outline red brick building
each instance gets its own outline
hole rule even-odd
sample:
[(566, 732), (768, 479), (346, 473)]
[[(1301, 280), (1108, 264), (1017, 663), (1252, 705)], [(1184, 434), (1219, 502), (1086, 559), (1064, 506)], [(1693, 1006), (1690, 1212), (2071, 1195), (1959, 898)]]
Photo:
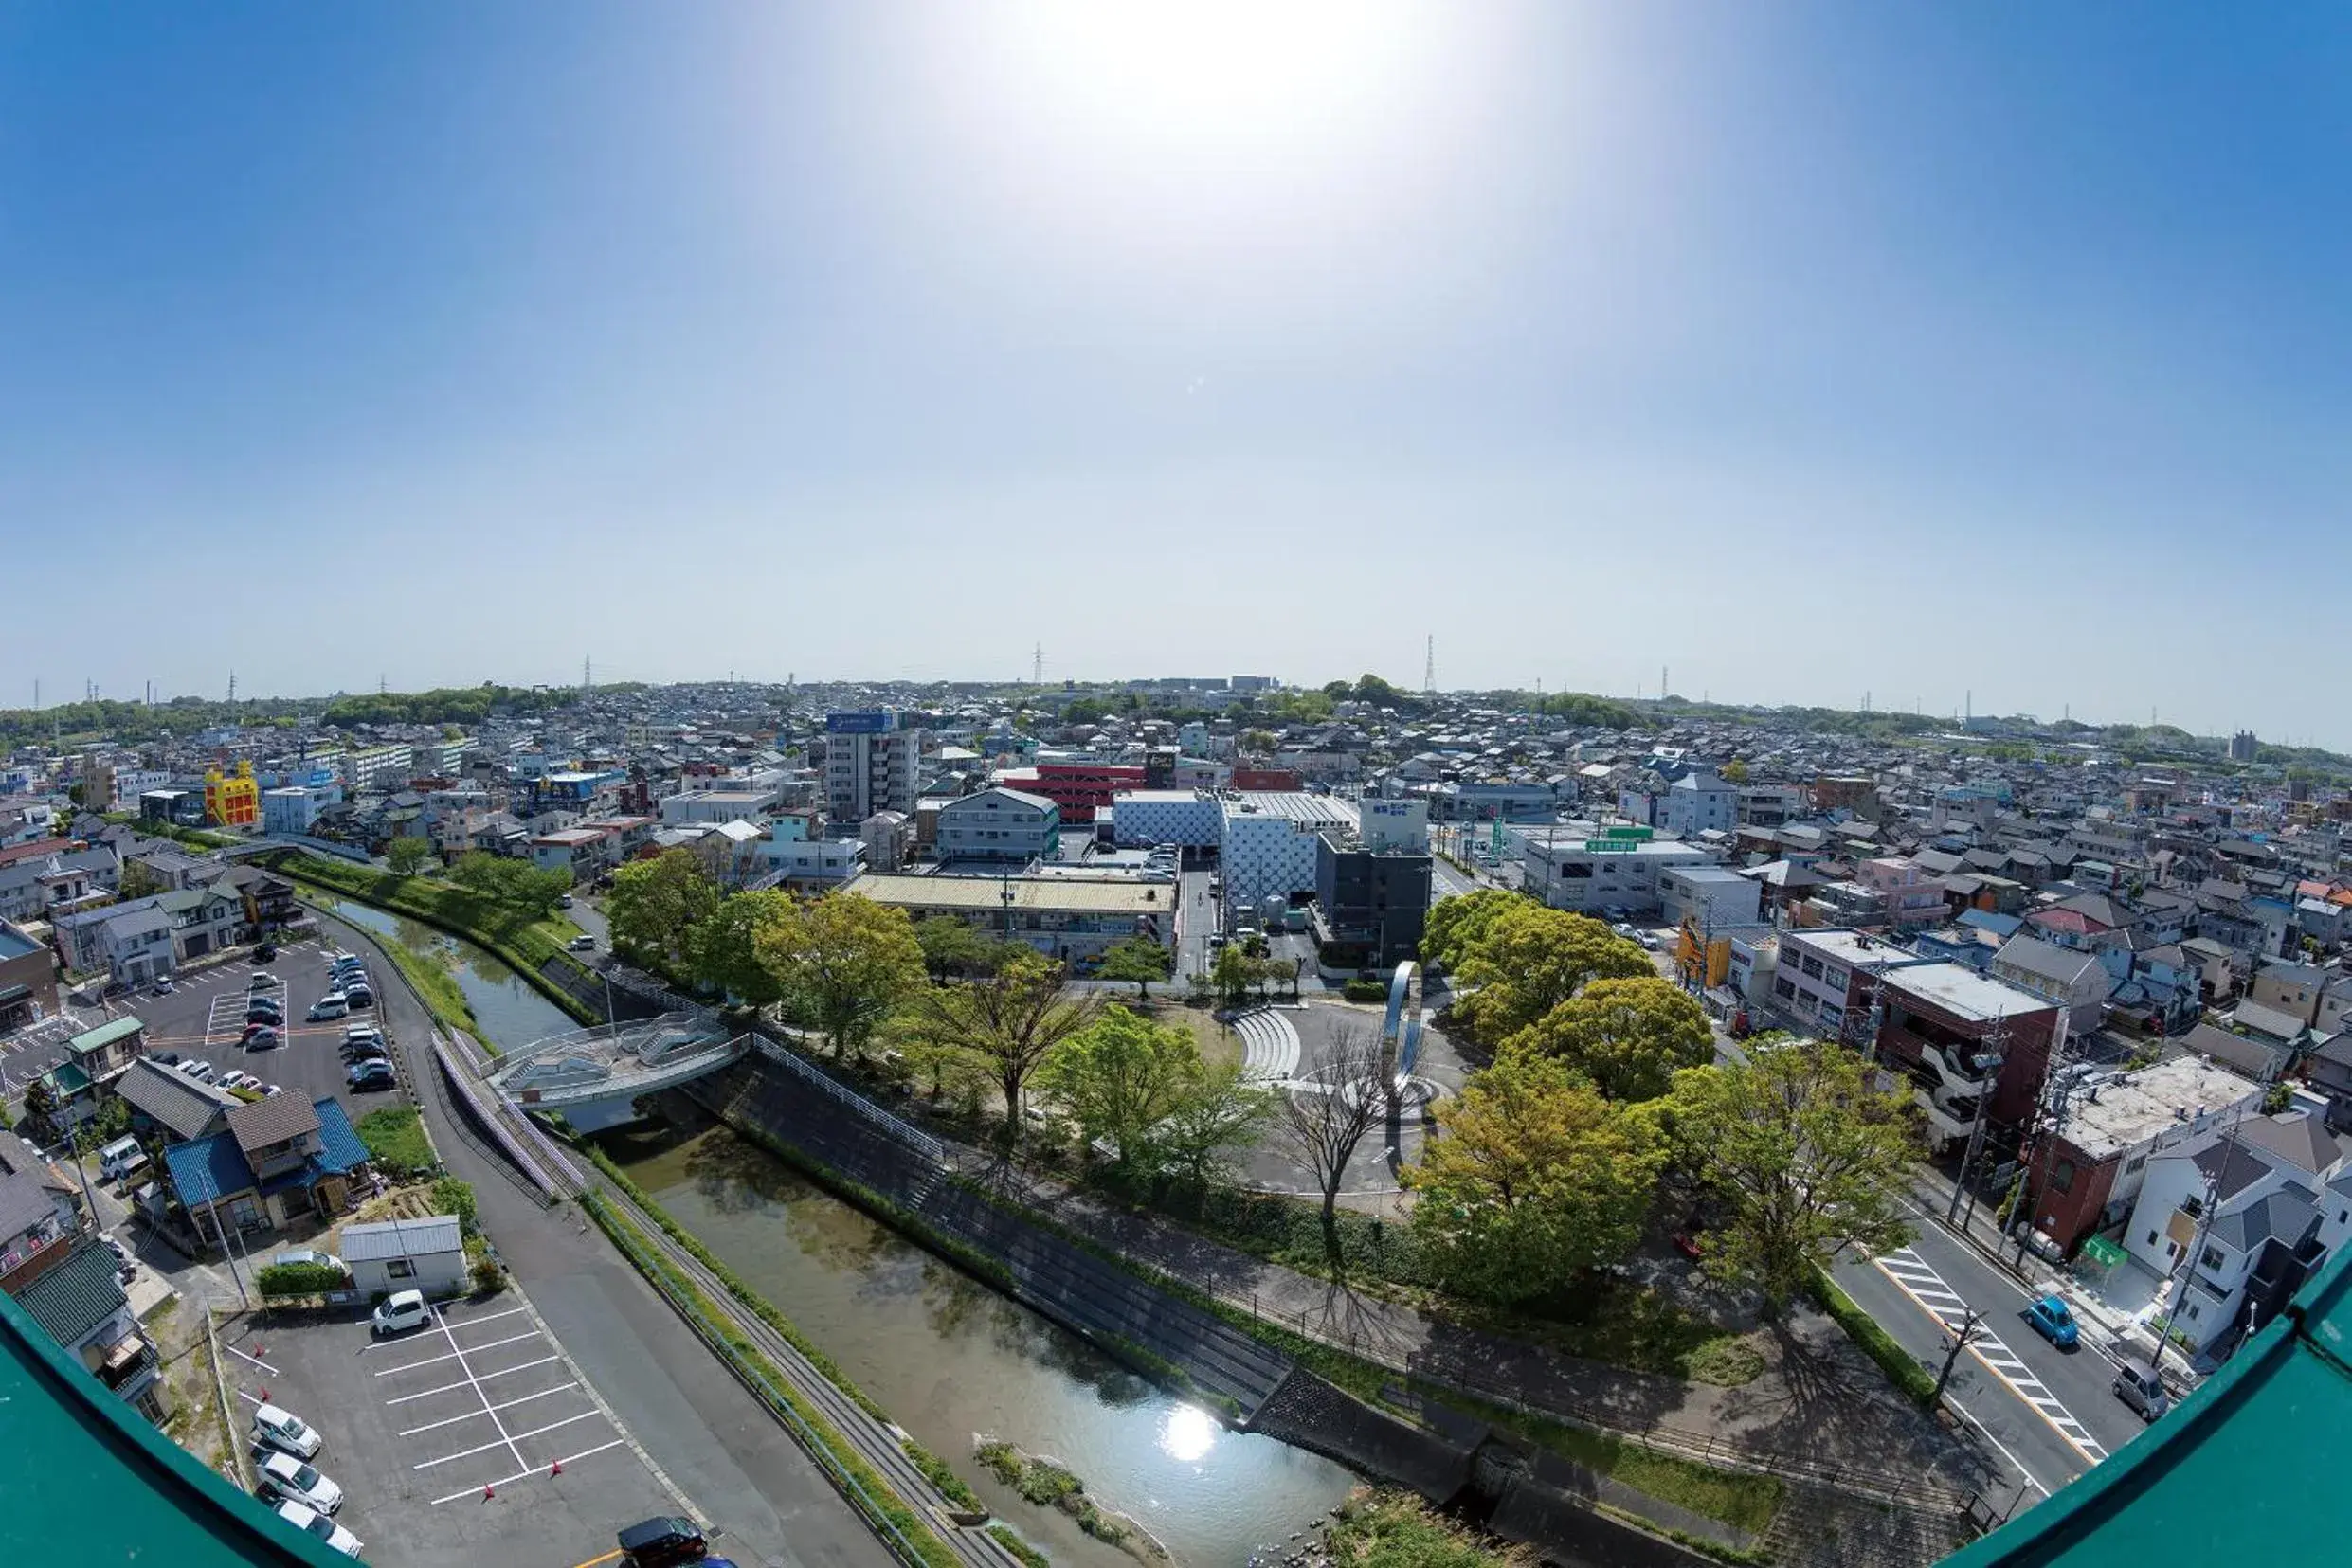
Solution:
[(1110, 805), (1116, 791), (1145, 788), (1147, 776), (1145, 767), (1114, 765), (1042, 764), (1033, 768), (1001, 772), (994, 782), (1001, 786), (1052, 800), (1059, 809), (1060, 820), (1066, 824), (1092, 822), (1098, 808)]

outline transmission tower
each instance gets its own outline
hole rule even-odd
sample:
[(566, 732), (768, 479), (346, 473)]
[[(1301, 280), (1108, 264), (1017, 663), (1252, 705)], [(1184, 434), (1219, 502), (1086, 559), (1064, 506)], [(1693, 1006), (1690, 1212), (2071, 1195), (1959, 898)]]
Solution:
[(233, 668), (229, 675), (227, 690), (227, 702), (232, 705), (236, 702), (236, 676)]
[(1435, 673), (1434, 649), (1434, 632), (1427, 637), (1425, 647), (1424, 680), (1423, 691), (1425, 695), (1435, 697), (1437, 691)]
[(1042, 686), (1042, 654), (1041, 641), (1033, 648), (1032, 686)]
[(592, 690), (592, 663), (589, 656), (584, 655), (582, 686), (583, 690)]

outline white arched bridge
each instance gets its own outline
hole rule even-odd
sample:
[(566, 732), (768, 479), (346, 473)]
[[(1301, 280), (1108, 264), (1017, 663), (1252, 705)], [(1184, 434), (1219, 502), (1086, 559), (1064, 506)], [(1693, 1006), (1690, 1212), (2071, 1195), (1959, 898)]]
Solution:
[(749, 1035), (730, 1035), (704, 1014), (676, 1012), (646, 1019), (588, 1028), (544, 1039), (502, 1057), (486, 1083), (510, 1103), (526, 1109), (554, 1109), (635, 1097), (681, 1085), (740, 1060), (751, 1046)]

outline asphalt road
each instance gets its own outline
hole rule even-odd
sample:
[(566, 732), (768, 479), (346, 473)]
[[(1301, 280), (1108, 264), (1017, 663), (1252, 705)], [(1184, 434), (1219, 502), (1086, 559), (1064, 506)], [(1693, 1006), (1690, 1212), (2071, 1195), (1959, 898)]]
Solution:
[(2112, 1394), (2115, 1361), (2087, 1334), (2074, 1350), (2060, 1350), (2030, 1326), (2022, 1314), (2035, 1294), (1944, 1226), (1925, 1193), (1917, 1209), (1917, 1235), (1909, 1247), (1883, 1258), (1847, 1259), (1836, 1271), (1839, 1285), (1901, 1344), (1933, 1369), (1940, 1365), (1950, 1338), (1945, 1327), (1974, 1309), (1984, 1314), (1982, 1334), (1963, 1355), (1948, 1391), (1957, 1406), (2040, 1496), (2053, 1492), (2139, 1435), (2144, 1424)]
[(370, 956), (370, 969), (385, 983), (380, 1005), (403, 1049), (404, 1070), (449, 1173), (474, 1184), (482, 1225), (552, 1331), (696, 1517), (727, 1532), (714, 1546), (740, 1564), (889, 1566), (895, 1560), (796, 1445), (583, 1216), (569, 1208), (543, 1210), (535, 1194), (457, 1119), (428, 1048), (429, 1025), (424, 1008), (366, 933), (322, 915), (321, 926), (345, 946)]

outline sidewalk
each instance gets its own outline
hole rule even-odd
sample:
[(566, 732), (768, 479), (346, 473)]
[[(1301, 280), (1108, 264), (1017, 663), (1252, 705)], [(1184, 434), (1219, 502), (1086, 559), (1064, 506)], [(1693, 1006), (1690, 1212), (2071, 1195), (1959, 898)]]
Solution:
[(1233, 1251), (1160, 1218), (1123, 1211), (1055, 1179), (1007, 1170), (978, 1150), (957, 1149), (962, 1175), (1003, 1191), (1066, 1230), (1277, 1325), (1426, 1381), (1637, 1438), (1693, 1458), (1836, 1486), (1915, 1504), (1937, 1492), (1955, 1506), (1992, 1479), (1993, 1468), (1976, 1449), (1889, 1387), (1881, 1371), (1825, 1315), (1802, 1304), (1781, 1329), (1758, 1331), (1749, 1341), (1765, 1361), (1760, 1377), (1737, 1388), (1710, 1386), (1604, 1365), (1460, 1325)]

